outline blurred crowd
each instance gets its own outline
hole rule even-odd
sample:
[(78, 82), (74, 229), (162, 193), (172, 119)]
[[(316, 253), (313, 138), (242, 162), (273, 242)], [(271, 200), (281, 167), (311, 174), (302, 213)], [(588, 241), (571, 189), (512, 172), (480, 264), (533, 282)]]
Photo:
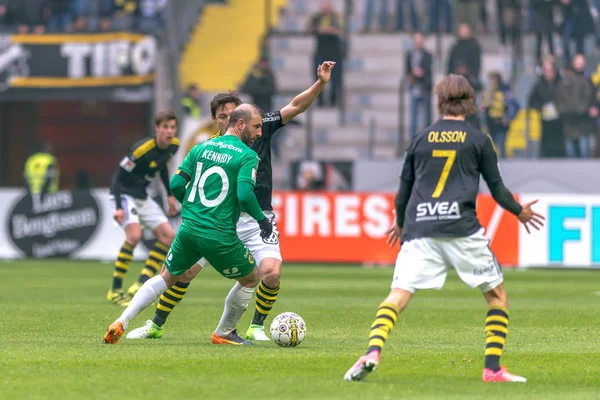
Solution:
[[(524, 29), (536, 34), (536, 61), (538, 78), (526, 98), (519, 102), (511, 89), (510, 84), (499, 71), (487, 71), (486, 76), (482, 76), (482, 50), (475, 33), (485, 33), (485, 20), (481, 11), (485, 9), (481, 0), (455, 0), (455, 10), (459, 22), (456, 41), (450, 49), (446, 72), (460, 74), (467, 78), (476, 91), (480, 113), (471, 117), (469, 123), (491, 134), (501, 158), (505, 156), (506, 140), (511, 124), (523, 109), (535, 110), (541, 122), (540, 157), (572, 157), (583, 158), (600, 155), (600, 146), (596, 146), (596, 139), (600, 133), (600, 88), (593, 76), (597, 69), (597, 65), (588, 66), (584, 43), (587, 36), (596, 34), (600, 27), (594, 19), (600, 9), (600, 1), (589, 2), (585, 0), (531, 0), (527, 2), (516, 0), (497, 0), (499, 23), (498, 32), (501, 45), (510, 42), (516, 55), (521, 52), (522, 41), (521, 34)], [(410, 131), (412, 136), (431, 122), (432, 70), (432, 54), (423, 47), (424, 38), (421, 33), (414, 33), (411, 49), (407, 52), (405, 70), (410, 99)], [(562, 44), (561, 51), (555, 51), (552, 35), (558, 36)], [(543, 41), (547, 41), (547, 51), (543, 50)], [(595, 36), (595, 48), (599, 45), (598, 36)], [(407, 0), (406, 5), (410, 8), (413, 2)]]
[(130, 31), (138, 31), (146, 33), (155, 33), (161, 30), (164, 24), (162, 12), (168, 0), (0, 0), (0, 32), (25, 34), (30, 33), (40, 34), (44, 33), (73, 32)]

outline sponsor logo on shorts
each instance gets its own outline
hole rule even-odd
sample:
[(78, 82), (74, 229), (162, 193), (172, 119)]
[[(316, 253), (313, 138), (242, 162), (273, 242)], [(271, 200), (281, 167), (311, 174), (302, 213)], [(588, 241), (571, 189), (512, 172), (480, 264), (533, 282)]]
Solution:
[(223, 272), (224, 275), (229, 278), (234, 278), (240, 275), (239, 269), (236, 267), (234, 267), (230, 269), (224, 269)]
[(461, 211), (458, 202), (452, 202), (443, 201), (439, 202), (422, 202), (417, 205), (416, 222), (450, 220), (456, 220), (461, 218)]
[(486, 267), (478, 269), (475, 269), (473, 272), (474, 276), (479, 276), (493, 273), (495, 269), (495, 267), (493, 264)]
[(132, 208), (130, 212), (132, 215), (137, 215), (138, 213), (136, 208)]

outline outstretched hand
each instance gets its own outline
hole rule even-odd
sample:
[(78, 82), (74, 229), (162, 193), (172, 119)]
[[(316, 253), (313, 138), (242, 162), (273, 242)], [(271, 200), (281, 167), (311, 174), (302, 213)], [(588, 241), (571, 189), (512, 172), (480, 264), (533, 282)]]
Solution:
[(326, 61), (322, 63), (324, 64), (319, 65), (317, 72), (318, 78), (322, 83), (326, 83), (330, 81), (331, 75), (332, 70), (336, 64), (336, 62), (328, 61)]
[(530, 233), (529, 225), (537, 230), (539, 230), (544, 224), (545, 217), (538, 213), (532, 210), (531, 206), (537, 203), (539, 199), (537, 199), (522, 205), (522, 210), (518, 217), (519, 221), (524, 225), (528, 233)]

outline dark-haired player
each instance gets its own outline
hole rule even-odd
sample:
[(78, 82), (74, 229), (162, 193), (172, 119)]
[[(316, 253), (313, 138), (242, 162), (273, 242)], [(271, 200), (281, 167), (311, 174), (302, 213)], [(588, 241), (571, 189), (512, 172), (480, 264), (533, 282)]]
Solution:
[[(177, 129), (177, 119), (173, 111), (160, 111), (155, 118), (155, 136), (145, 138), (134, 144), (121, 162), (113, 178), (111, 190), (111, 199), (115, 209), (112, 217), (125, 231), (126, 239), (119, 251), (114, 270), (112, 286), (107, 295), (109, 301), (126, 307), (129, 301), (145, 281), (154, 276), (160, 269), (175, 235), (162, 208), (152, 199), (148, 197), (146, 189), (156, 174), (159, 174), (168, 194), (168, 216), (177, 214), (175, 198), (171, 194), (169, 187), (169, 178), (167, 163), (176, 152), (179, 146), (179, 140), (175, 137)], [(138, 279), (128, 290), (127, 295), (122, 290), (123, 279), (133, 258), (133, 251), (142, 238), (142, 225), (153, 232), (156, 238), (155, 244), (150, 251), (144, 267)]]
[(467, 124), (464, 118), (475, 111), (473, 89), (464, 77), (450, 74), (436, 85), (435, 92), (438, 97), (438, 109), (443, 118), (416, 135), (407, 150), (401, 175), (400, 187), (396, 196), (396, 222), (390, 229), (388, 242), (393, 246), (401, 236), (402, 246), (397, 258), (390, 294), (380, 305), (371, 328), (367, 352), (345, 373), (344, 380), (360, 381), (377, 368), (380, 360), (380, 353), (401, 311), (406, 307), (417, 289), (442, 289), (449, 268), (454, 268), (462, 281), (471, 287), (480, 289), (488, 305), (485, 328), (486, 342), (483, 380), (487, 382), (526, 382), (525, 378), (511, 374), (499, 364), (508, 330), (507, 296), (503, 284), (502, 272), (484, 234), (484, 230), (477, 219), (475, 208), (480, 176), (484, 178), (495, 200), (504, 208), (516, 216), (529, 232), (528, 224), (537, 229), (543, 225), (543, 217), (530, 208), (537, 200), (520, 206), (514, 199), (512, 194), (504, 185), (498, 169), (496, 152), (490, 137)]
[[(250, 326), (246, 333), (246, 340), (270, 340), (264, 331), (264, 322), (276, 301), (279, 290), (282, 260), (276, 227), (274, 225), (273, 234), (267, 238), (261, 237), (259, 224), (246, 213), (242, 213), (237, 224), (237, 235), (251, 252), (259, 269), (261, 280), (257, 286), (255, 312)], [(271, 221), (275, 219), (271, 202), (272, 190), (271, 140), (274, 133), (295, 117), (308, 109), (331, 78), (334, 62), (324, 62), (317, 70), (318, 80), (308, 89), (298, 95), (287, 105), (279, 111), (267, 112), (263, 118), (262, 135), (251, 147), (255, 150), (260, 158), (257, 173), (255, 192), (262, 210)], [(205, 260), (201, 260), (185, 273), (178, 282), (161, 296), (154, 319), (147, 321), (145, 325), (132, 331), (127, 335), (127, 339), (160, 338), (164, 332), (163, 326), (174, 307), (181, 301), (187, 291), (189, 283), (205, 264)], [(230, 93), (224, 93), (216, 96), (211, 102), (211, 114), (213, 121), (219, 126), (219, 132), (225, 132), (231, 112), (242, 102), (238, 97)], [(236, 294), (242, 287), (237, 283), (228, 294), (220, 324), (212, 338), (214, 344), (226, 344), (241, 345), (250, 343), (227, 328), (222, 328), (231, 310)]]

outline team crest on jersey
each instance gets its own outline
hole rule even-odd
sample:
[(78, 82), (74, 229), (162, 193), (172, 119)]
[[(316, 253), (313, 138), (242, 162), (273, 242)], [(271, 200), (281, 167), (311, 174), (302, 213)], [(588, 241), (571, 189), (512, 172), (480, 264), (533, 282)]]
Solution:
[(128, 172), (132, 172), (136, 165), (136, 163), (128, 157), (126, 157), (121, 161), (120, 165), (124, 170)]
[(157, 163), (155, 161), (151, 161), (149, 165), (150, 168), (154, 168), (157, 167)]

